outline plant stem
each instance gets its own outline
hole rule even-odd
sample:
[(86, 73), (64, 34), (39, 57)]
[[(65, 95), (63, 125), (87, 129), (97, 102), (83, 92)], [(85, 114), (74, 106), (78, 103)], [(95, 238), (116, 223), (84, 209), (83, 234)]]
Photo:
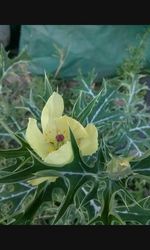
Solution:
[(111, 197), (112, 189), (112, 182), (109, 178), (107, 182), (107, 187), (105, 191), (104, 192), (104, 205), (103, 210), (101, 216), (101, 220), (103, 221), (104, 225), (110, 225), (111, 223), (111, 217), (109, 215), (109, 206)]

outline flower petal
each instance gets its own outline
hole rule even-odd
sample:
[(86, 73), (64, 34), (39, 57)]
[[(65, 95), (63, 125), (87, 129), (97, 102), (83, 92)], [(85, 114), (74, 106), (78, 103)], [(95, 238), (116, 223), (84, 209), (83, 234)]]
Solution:
[(80, 149), (83, 156), (86, 155), (91, 155), (97, 151), (98, 147), (98, 133), (96, 127), (92, 124), (88, 124), (85, 128), (86, 131), (88, 135), (87, 137), (80, 140), (79, 145), (79, 149)]
[(59, 133), (60, 134), (64, 135), (64, 140), (65, 142), (69, 140), (69, 129), (68, 122), (66, 118), (66, 116), (61, 116), (63, 117), (56, 118), (52, 120), (49, 121), (49, 125), (45, 132), (43, 134), (46, 141), (50, 141), (54, 143), (56, 142), (56, 137)]
[(83, 126), (76, 120), (70, 117), (66, 116), (63, 117), (67, 117), (66, 118), (68, 122), (69, 127), (70, 127), (74, 135), (76, 140), (78, 141), (78, 139), (86, 138), (88, 136), (87, 132)]
[(35, 119), (31, 118), (29, 118), (29, 120), (26, 132), (26, 139), (35, 152), (43, 159), (47, 156), (50, 151), (52, 151), (52, 147), (51, 149), (50, 146), (44, 139), (43, 135), (39, 129), (37, 125), (37, 121)]
[(73, 153), (72, 149), (71, 142), (68, 141), (67, 143), (62, 146), (57, 150), (51, 153), (49, 153), (49, 154), (44, 160), (46, 163), (54, 165), (57, 167), (62, 166), (66, 164), (67, 164), (73, 160)]
[(47, 181), (51, 182), (55, 182), (58, 177), (42, 177), (34, 179), (28, 181), (28, 183), (34, 186), (38, 185), (43, 182), (47, 180)]
[(62, 116), (62, 114), (64, 110), (64, 104), (62, 96), (57, 93), (58, 92), (53, 92), (53, 93), (49, 98), (44, 107), (42, 111), (41, 118), (41, 123), (43, 132), (46, 131), (46, 130), (49, 125), (49, 120), (54, 120), (52, 119), (57, 118), (61, 116)]

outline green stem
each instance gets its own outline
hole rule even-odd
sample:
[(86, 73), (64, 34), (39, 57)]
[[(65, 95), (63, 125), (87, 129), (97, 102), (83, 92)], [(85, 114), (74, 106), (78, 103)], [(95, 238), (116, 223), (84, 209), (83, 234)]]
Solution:
[(107, 183), (107, 187), (105, 191), (104, 192), (104, 205), (103, 210), (101, 216), (101, 220), (103, 221), (104, 225), (110, 225), (111, 223), (111, 217), (109, 215), (109, 208), (111, 196), (112, 190), (112, 181), (108, 179)]

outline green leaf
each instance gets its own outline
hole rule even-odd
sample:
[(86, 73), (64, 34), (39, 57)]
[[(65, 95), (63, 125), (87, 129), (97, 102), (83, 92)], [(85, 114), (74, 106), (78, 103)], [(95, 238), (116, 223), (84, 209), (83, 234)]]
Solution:
[(72, 117), (76, 119), (79, 113), (82, 111), (83, 103), (84, 96), (83, 91), (80, 91), (79, 95), (73, 107), (72, 112)]
[(53, 91), (52, 87), (47, 76), (46, 71), (45, 73), (44, 88), (44, 93), (42, 97), (45, 102), (46, 103), (49, 97), (52, 95)]
[(14, 218), (14, 214), (19, 213), (20, 213), (26, 208), (29, 197), (31, 200), (31, 195), (32, 197), (35, 191), (35, 187), (32, 187), (26, 184), (27, 183), (19, 182), (21, 183), (7, 185), (3, 185), (3, 190), (1, 190), (0, 204), (1, 212), (0, 221), (1, 223), (12, 218)]
[[(67, 186), (67, 192), (65, 198), (60, 206), (56, 215), (54, 219), (53, 224), (57, 224), (64, 214), (69, 206), (74, 203), (74, 196), (79, 188), (86, 182), (90, 180), (97, 179), (98, 177), (96, 173), (97, 169), (94, 170), (95, 173), (91, 172), (91, 170), (83, 161), (80, 155), (79, 149), (73, 134), (70, 129), (70, 134), (72, 146), (74, 154), (74, 158), (72, 162), (62, 167), (56, 168), (55, 166), (51, 166), (47, 164), (40, 160), (26, 142), (21, 137), (17, 135), (17, 139), (20, 140), (20, 144), (22, 144), (22, 147), (26, 148), (27, 152), (29, 152), (31, 156), (22, 163), (20, 165), (20, 161), (16, 162), (16, 164), (12, 166), (7, 170), (13, 169), (13, 172), (8, 172), (7, 176), (0, 177), (0, 183), (13, 183), (38, 177), (43, 176), (58, 176), (62, 177)], [(37, 198), (35, 198), (32, 207), (30, 211), (32, 215), (34, 214), (37, 209), (33, 208), (35, 207), (37, 208), (39, 204), (43, 199), (43, 191), (37, 191)], [(85, 198), (86, 204), (91, 196), (89, 195)], [(30, 222), (26, 219), (26, 223)], [(30, 218), (33, 216), (26, 215), (29, 216)]]
[(132, 169), (134, 173), (137, 173), (141, 175), (150, 176), (150, 160), (149, 149), (143, 156), (135, 161), (131, 162)]
[(20, 224), (32, 224), (35, 217), (40, 207), (44, 202), (51, 201), (52, 199), (53, 190), (57, 187), (58, 188), (59, 186), (64, 189), (66, 193), (67, 192), (66, 185), (65, 187), (64, 183), (60, 177), (59, 179), (52, 183), (44, 182), (38, 185), (38, 187), (30, 187), (30, 189), (36, 190), (35, 194), (30, 201), (30, 202), (24, 211), (20, 211), (20, 213), (17, 213), (12, 216), (15, 220), (13, 224), (17, 225)]
[(17, 149), (0, 150), (0, 158), (3, 157), (8, 158), (6, 159), (10, 158), (23, 157), (23, 156), (25, 157), (29, 156), (29, 152), (21, 147)]
[[(120, 216), (122, 220), (126, 222), (126, 223), (128, 222), (132, 223), (130, 222), (137, 222), (143, 225), (146, 225), (149, 220), (150, 222), (150, 209), (147, 209), (141, 206), (140, 207), (140, 202), (139, 205), (134, 203), (133, 204), (128, 206), (128, 208), (125, 206), (121, 206), (116, 208), (116, 213)], [(143, 201), (144, 200), (140, 201), (143, 202)]]
[(15, 224), (31, 224), (32, 222), (32, 220), (36, 212), (40, 205), (44, 194), (46, 190), (47, 184), (47, 182), (44, 182), (40, 184), (39, 185), (36, 191), (35, 195), (27, 208), (25, 212), (18, 215), (14, 216), (15, 220)]
[(93, 98), (89, 104), (83, 109), (81, 113), (80, 112), (77, 118), (77, 120), (81, 123), (83, 123), (88, 116), (89, 118), (89, 116), (93, 110), (94, 106), (98, 103), (99, 99), (101, 96), (101, 91), (97, 96)]

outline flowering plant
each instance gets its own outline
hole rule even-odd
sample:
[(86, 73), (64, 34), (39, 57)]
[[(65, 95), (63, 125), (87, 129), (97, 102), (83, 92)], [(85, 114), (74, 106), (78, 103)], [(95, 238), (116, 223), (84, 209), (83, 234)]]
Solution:
[[(62, 91), (54, 92), (46, 74), (44, 81), (44, 94), (36, 95), (30, 90), (30, 98), (22, 97), (23, 105), (19, 114), (20, 120), (24, 121), (27, 114), (27, 123), (24, 130), (13, 117), (16, 110), (13, 105), (8, 117), (16, 124), (17, 128), (14, 133), (6, 121), (7, 111), (3, 110), (5, 105), (0, 104), (0, 111), (5, 115), (0, 117), (1, 137), (13, 138), (13, 145), (8, 149), (0, 149), (0, 224), (30, 224), (69, 225), (73, 224), (78, 225), (136, 224), (149, 224), (150, 220), (149, 197), (148, 191), (150, 179), (149, 163), (150, 159), (149, 125), (150, 119), (149, 112), (142, 95), (143, 91), (147, 91), (147, 86), (140, 84), (141, 74), (132, 72), (125, 72), (125, 77), (115, 77), (112, 81), (104, 79), (101, 87), (96, 92), (94, 85), (95, 74), (86, 79), (80, 76), (78, 89), (79, 93), (72, 105), (72, 110), (63, 114), (68, 99), (65, 95), (61, 96)], [(3, 79), (12, 68), (3, 63), (4, 72)], [(41, 108), (37, 101), (40, 96)], [(23, 109), (28, 112), (24, 116)]]
[[(96, 128), (93, 124), (89, 124), (84, 128), (79, 122), (72, 118), (67, 116), (62, 116), (63, 111), (64, 109), (64, 105), (62, 97), (58, 93), (54, 92), (49, 98), (42, 111), (41, 117), (41, 121), (43, 133), (38, 129), (36, 122), (36, 120), (30, 117), (26, 133), (26, 139), (35, 152), (41, 157), (43, 161), (49, 164), (54, 165), (57, 167), (64, 166), (72, 161), (73, 161), (74, 153), (73, 153), (70, 139), (70, 135), (69, 128), (70, 128), (75, 138), (78, 145), (80, 151), (82, 155), (91, 155), (97, 151), (98, 147), (98, 133)], [(29, 183), (35, 184), (40, 183), (48, 178), (40, 178)], [(48, 179), (51, 181), (55, 181), (56, 177), (49, 177)]]

